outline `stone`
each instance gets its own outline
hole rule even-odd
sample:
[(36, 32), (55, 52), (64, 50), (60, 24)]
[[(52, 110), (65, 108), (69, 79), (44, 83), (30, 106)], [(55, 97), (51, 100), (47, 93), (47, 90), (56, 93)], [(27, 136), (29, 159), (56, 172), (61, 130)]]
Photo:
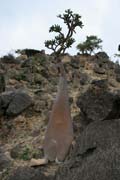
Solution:
[(10, 154), (13, 159), (19, 158), (21, 154), (21, 152), (23, 148), (20, 144), (17, 144), (16, 146), (11, 149)]
[(99, 52), (95, 54), (96, 57), (108, 60), (109, 58), (109, 57), (106, 52)]
[(26, 109), (31, 106), (33, 102), (32, 101), (31, 97), (25, 93), (23, 92), (17, 92), (9, 104), (8, 109), (7, 107), (6, 114), (9, 116), (14, 116), (18, 115), (24, 111)]
[(92, 80), (91, 84), (98, 87), (103, 89), (107, 89), (108, 87), (108, 80), (107, 79), (103, 79), (99, 80), (97, 79), (93, 79), (95, 80)]
[(120, 82), (120, 66), (118, 65), (117, 65), (114, 70), (117, 83), (118, 82)]
[(85, 121), (90, 122), (95, 121), (99, 121), (107, 119), (115, 119), (120, 117), (120, 111), (119, 113), (120, 103), (120, 98), (119, 94), (116, 94), (112, 93), (108, 90), (104, 88), (105, 86), (104, 80), (103, 83), (99, 82), (99, 84), (99, 86), (97, 85), (98, 83), (98, 82), (96, 82), (97, 84), (93, 85), (92, 84), (92, 88), (90, 88), (78, 98), (77, 103), (77, 105), (81, 110), (85, 117)]
[(74, 149), (71, 155), (71, 157), (59, 170), (56, 175), (56, 180), (80, 180), (78, 179), (87, 180), (112, 180), (114, 179), (119, 180), (120, 178), (120, 139), (119, 141), (120, 133), (120, 119), (116, 119), (118, 120), (108, 120), (96, 122), (94, 122), (88, 125), (86, 129), (81, 133), (77, 139), (75, 148)]
[(0, 93), (4, 92), (5, 90), (5, 78), (3, 74), (0, 74)]
[(120, 82), (120, 74), (116, 74), (116, 81), (119, 82)]
[(31, 106), (33, 102), (32, 101), (31, 97), (25, 93), (21, 91), (22, 92), (18, 91), (9, 91), (2, 93), (0, 96), (0, 109), (2, 113), (3, 111), (2, 115), (4, 113), (6, 115), (11, 116), (15, 116), (20, 114), (21, 113), (30, 106)]
[(105, 68), (104, 68), (101, 66), (97, 64), (95, 64), (94, 67), (94, 69), (93, 69), (95, 73), (101, 74), (105, 74)]
[(16, 93), (11, 91), (9, 92), (5, 92), (0, 95), (0, 115), (6, 114), (5, 113), (5, 112), (8, 106), (15, 94)]
[(85, 73), (81, 73), (80, 76), (80, 84), (83, 85), (87, 84), (89, 82), (89, 78), (87, 74)]
[(0, 171), (1, 171), (11, 166), (12, 164), (12, 162), (10, 158), (8, 158), (3, 152), (1, 153), (0, 154)]
[(2, 101), (2, 106), (3, 108), (7, 108), (9, 104), (12, 100), (15, 95), (15, 91), (10, 91), (2, 93), (0, 97)]
[(73, 68), (78, 69), (79, 69), (80, 63), (79, 59), (75, 58), (72, 58), (70, 64)]

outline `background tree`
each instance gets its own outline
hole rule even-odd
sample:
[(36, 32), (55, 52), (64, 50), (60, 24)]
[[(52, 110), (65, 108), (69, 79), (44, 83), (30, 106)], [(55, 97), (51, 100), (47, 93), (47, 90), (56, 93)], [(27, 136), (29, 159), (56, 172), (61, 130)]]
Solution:
[(113, 56), (120, 58), (120, 45), (119, 43), (118, 48), (119, 53), (118, 53)]
[(118, 46), (118, 51), (120, 51), (120, 43)]
[(96, 36), (92, 35), (91, 36), (87, 36), (85, 41), (83, 43), (79, 43), (77, 46), (77, 49), (83, 54), (90, 54), (94, 52), (94, 50), (99, 49), (103, 48), (102, 47), (100, 44), (102, 43), (102, 40)]
[(60, 54), (64, 54), (67, 48), (70, 48), (75, 41), (74, 37), (73, 39), (73, 34), (77, 32), (75, 32), (76, 27), (78, 27), (82, 28), (83, 26), (83, 24), (81, 20), (81, 16), (79, 14), (75, 14), (69, 9), (64, 11), (66, 12), (62, 15), (61, 14), (57, 16), (58, 18), (62, 19), (67, 27), (68, 30), (66, 34), (65, 35), (62, 31), (62, 27), (61, 26), (56, 24), (51, 26), (49, 30), (49, 32), (54, 32), (58, 34), (54, 39), (45, 41), (45, 47), (47, 47), (47, 48), (52, 50), (55, 55), (59, 56)]

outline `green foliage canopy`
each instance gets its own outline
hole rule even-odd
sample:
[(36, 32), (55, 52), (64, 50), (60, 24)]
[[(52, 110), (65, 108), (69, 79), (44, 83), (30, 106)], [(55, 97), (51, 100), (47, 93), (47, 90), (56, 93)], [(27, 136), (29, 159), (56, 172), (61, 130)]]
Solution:
[(79, 43), (77, 46), (77, 49), (83, 54), (91, 54), (94, 50), (99, 49), (103, 48), (102, 47), (100, 44), (102, 43), (102, 40), (96, 36), (94, 35), (90, 35), (92, 36), (87, 36), (85, 41), (83, 43)]
[(60, 54), (64, 54), (66, 50), (66, 49), (70, 48), (75, 41), (74, 37), (73, 39), (73, 34), (77, 32), (75, 32), (76, 27), (78, 27), (82, 28), (83, 26), (83, 24), (81, 20), (81, 16), (79, 14), (75, 14), (69, 9), (64, 11), (66, 12), (62, 15), (61, 14), (57, 16), (58, 18), (62, 19), (64, 23), (67, 27), (68, 30), (66, 34), (65, 35), (62, 31), (62, 27), (60, 25), (56, 24), (51, 26), (49, 30), (49, 32), (53, 32), (57, 33), (57, 34), (54, 39), (50, 40), (46, 40), (45, 43), (45, 47), (47, 47), (47, 48), (52, 50), (55, 55), (59, 56)]

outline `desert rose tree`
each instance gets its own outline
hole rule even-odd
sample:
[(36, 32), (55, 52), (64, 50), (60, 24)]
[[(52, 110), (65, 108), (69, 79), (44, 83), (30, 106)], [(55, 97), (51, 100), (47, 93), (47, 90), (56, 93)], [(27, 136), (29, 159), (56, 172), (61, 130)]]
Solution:
[(56, 56), (63, 55), (65, 53), (66, 49), (70, 48), (75, 41), (74, 37), (73, 39), (73, 34), (77, 32), (75, 32), (76, 27), (78, 27), (82, 28), (83, 26), (83, 24), (81, 20), (81, 16), (79, 14), (75, 14), (69, 9), (64, 11), (66, 12), (62, 15), (61, 14), (57, 16), (57, 17), (61, 19), (67, 27), (67, 31), (66, 35), (63, 31), (61, 26), (57, 24), (51, 26), (49, 30), (49, 32), (55, 32), (57, 35), (53, 38), (55, 39), (50, 40), (46, 40), (45, 43), (45, 47), (46, 47), (54, 52), (52, 53), (56, 55)]

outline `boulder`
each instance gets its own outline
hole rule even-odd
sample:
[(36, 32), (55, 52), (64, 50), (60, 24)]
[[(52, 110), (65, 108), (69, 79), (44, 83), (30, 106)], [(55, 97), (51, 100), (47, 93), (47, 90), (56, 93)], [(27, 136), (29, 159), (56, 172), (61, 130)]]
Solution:
[(18, 91), (7, 91), (9, 92), (5, 92), (0, 95), (0, 112), (1, 116), (3, 114), (10, 116), (15, 116), (21, 113), (30, 106), (31, 106), (33, 102), (32, 101), (31, 97), (27, 94), (21, 91), (22, 92)]
[(27, 94), (23, 92), (17, 92), (13, 98), (12, 98), (11, 102), (10, 102), (8, 107), (6, 111), (6, 114), (9, 116), (15, 116), (21, 113), (26, 109), (32, 105), (32, 101), (31, 97)]
[(9, 91), (10, 92), (5, 92), (0, 95), (0, 115), (1, 117), (4, 113), (5, 115), (6, 110), (9, 105), (9, 103), (10, 103), (12, 99), (15, 94), (15, 92)]
[(3, 109), (7, 109), (9, 105), (16, 93), (14, 92), (16, 91), (7, 91), (9, 92), (5, 92), (1, 94), (0, 98), (2, 102), (2, 107)]
[(81, 179), (84, 180), (112, 180), (114, 179), (119, 180), (120, 178), (120, 138), (119, 140), (120, 134), (120, 119), (116, 119), (118, 120), (108, 120), (96, 122), (94, 122), (88, 125), (86, 129), (82, 132), (80, 136), (77, 138), (76, 145), (71, 155), (71, 158), (61, 167), (57, 173), (56, 178), (56, 180), (72, 180), (72, 179), (77, 180)]
[(119, 93), (117, 94), (110, 92), (107, 88), (107, 86), (105, 82), (101, 80), (97, 80), (99, 81), (94, 81), (90, 88), (78, 98), (77, 103), (77, 105), (81, 110), (85, 117), (85, 121), (90, 122), (95, 121), (99, 121), (107, 119), (115, 119), (120, 117), (120, 110), (119, 112), (120, 106), (120, 97)]

